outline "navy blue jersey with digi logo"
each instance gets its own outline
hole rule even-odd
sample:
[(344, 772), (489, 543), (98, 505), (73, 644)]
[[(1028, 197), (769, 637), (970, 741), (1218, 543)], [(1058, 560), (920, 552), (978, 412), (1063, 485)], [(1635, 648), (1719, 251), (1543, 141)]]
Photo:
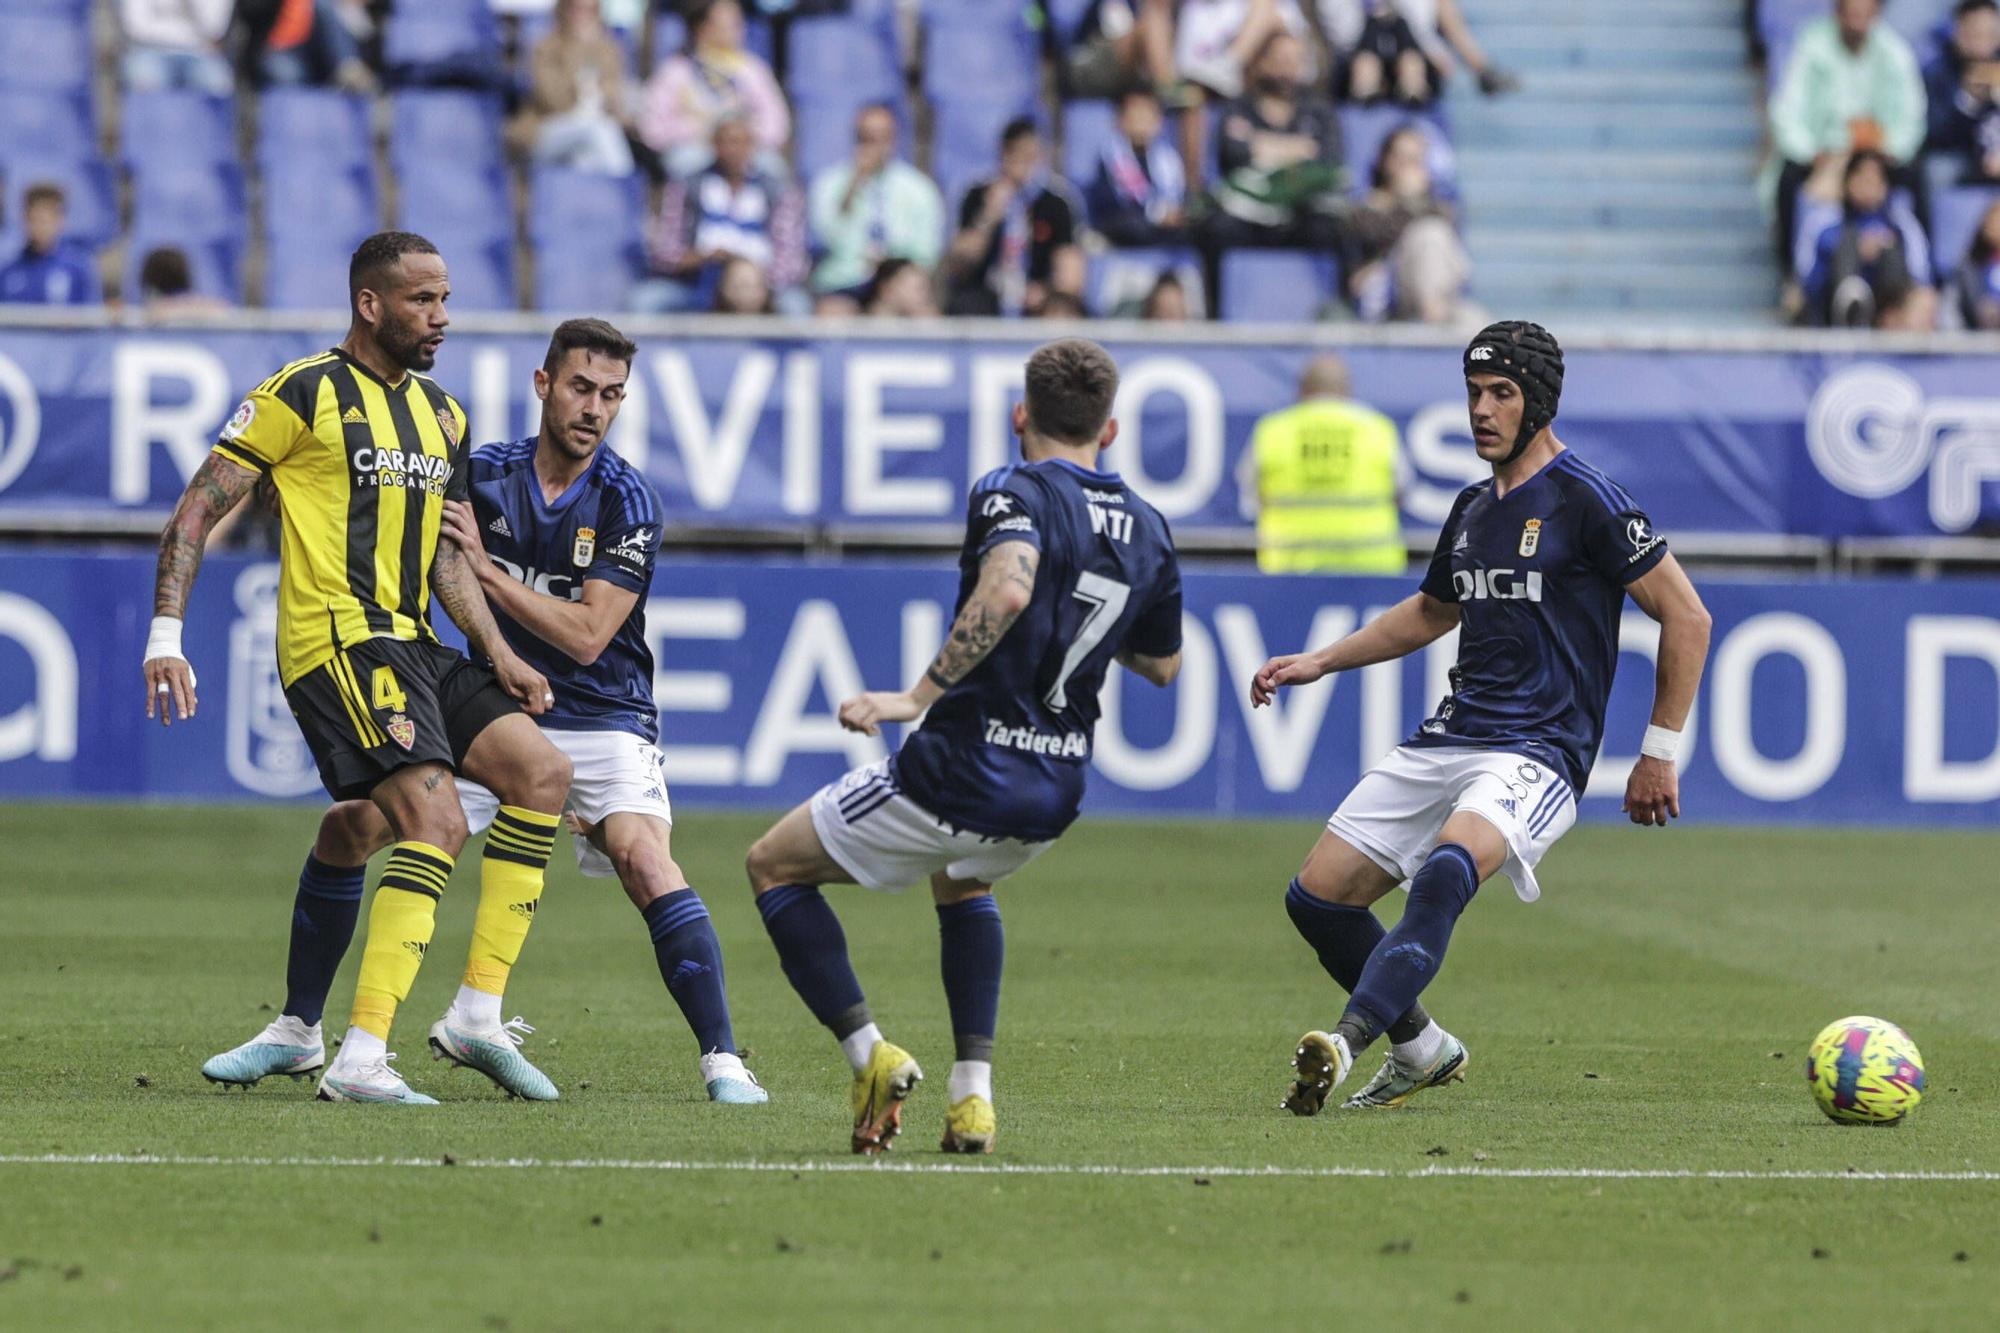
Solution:
[(970, 495), (957, 608), (976, 587), (982, 558), (1002, 543), (1023, 543), (1040, 551), (1031, 603), (986, 658), (938, 700), (895, 757), (894, 774), (903, 794), (955, 827), (990, 836), (1041, 842), (1056, 837), (1074, 820), (1082, 797), (1102, 684), (1117, 655), (1128, 650), (1147, 657), (1171, 657), (1181, 646), (1181, 580), (1166, 520), (1113, 473), (1091, 471), (1059, 459), (1001, 468), (978, 481)]
[(513, 649), (549, 680), (556, 702), (537, 721), (557, 730), (627, 731), (651, 743), (658, 739), (658, 714), (653, 695), (653, 660), (645, 635), (644, 606), (661, 537), (658, 502), (643, 474), (608, 449), (600, 449), (590, 468), (553, 502), (546, 501), (534, 472), (535, 438), (483, 446), (472, 453), (471, 499), (487, 555), (510, 576), (543, 594), (580, 602), (585, 582), (598, 579), (639, 594), (639, 600), (595, 662), (584, 666), (495, 608), (495, 619)]
[(1566, 777), (1573, 791), (1582, 789), (1601, 743), (1605, 708), (1615, 673), (1625, 588), (1665, 559), (1667, 546), (1627, 491), (1571, 452), (1565, 450), (1530, 479), (1498, 498), (1489, 478), (1460, 493), (1442, 530), (1421, 591), (1461, 609), (1458, 659), (1450, 674), (1451, 692), (1408, 744), (1420, 747), (1462, 747), (1505, 750), (1537, 759)]

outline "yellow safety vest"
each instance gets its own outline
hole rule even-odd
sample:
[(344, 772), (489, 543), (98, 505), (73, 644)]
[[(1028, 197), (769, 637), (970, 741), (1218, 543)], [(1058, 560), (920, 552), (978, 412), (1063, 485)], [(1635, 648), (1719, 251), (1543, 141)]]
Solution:
[(1258, 491), (1258, 565), (1262, 572), (1343, 572), (1402, 573), (1407, 565), (1396, 495), (1397, 430), (1388, 417), (1362, 404), (1335, 398), (1313, 398), (1267, 416), (1257, 424), (1252, 440)]

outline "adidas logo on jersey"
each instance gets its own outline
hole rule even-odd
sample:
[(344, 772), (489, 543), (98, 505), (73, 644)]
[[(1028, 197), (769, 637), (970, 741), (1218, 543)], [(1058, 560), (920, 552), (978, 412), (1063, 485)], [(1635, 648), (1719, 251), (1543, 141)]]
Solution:
[(496, 517), (488, 526), (489, 531), (499, 536), (511, 539), (512, 533), (504, 515)]
[(365, 424), (366, 416), (358, 406), (350, 406), (343, 415), (341, 419), (344, 424)]
[(1454, 553), (1461, 552), (1467, 550), (1469, 545), (1469, 535), (1461, 532), (1456, 539), (1452, 549)]

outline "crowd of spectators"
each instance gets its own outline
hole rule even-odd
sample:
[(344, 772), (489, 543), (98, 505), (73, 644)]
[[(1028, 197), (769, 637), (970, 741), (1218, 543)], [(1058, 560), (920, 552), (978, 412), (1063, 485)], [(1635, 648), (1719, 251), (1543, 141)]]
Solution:
[[(1918, 330), (1940, 327), (2000, 328), (2000, 294), (1993, 260), (1994, 206), (2000, 203), (2000, 1), (1957, 0), (1936, 26), (1912, 41), (1885, 21), (1882, 0), (1827, 0), (1826, 11), (1792, 28), (1762, 25), (1787, 43), (1774, 57), (1769, 117), (1776, 161), (1774, 246), (1788, 281), (1784, 306), (1800, 323)], [(1785, 7), (1780, 0), (1757, 0), (1766, 20)]]
[[(1489, 94), (1513, 85), (1481, 52), (1454, 0), (115, 0), (117, 44), (67, 87), (36, 83), (79, 108), (81, 157), (44, 174), (34, 154), (0, 146), (7, 209), (0, 209), (0, 300), (87, 304), (112, 296), (160, 313), (260, 295), (278, 305), (312, 284), (279, 279), (342, 224), (493, 213), (468, 232), (493, 259), (460, 295), (496, 304), (547, 303), (562, 290), (513, 273), (559, 257), (531, 211), (573, 177), (612, 181), (632, 213), (620, 287), (631, 310), (1033, 317), (1113, 313), (1091, 270), (1121, 250), (1154, 267), (1118, 312), (1168, 320), (1216, 310), (1222, 255), (1243, 249), (1309, 252), (1337, 276), (1322, 306), (1342, 318), (1451, 322), (1465, 317), (1469, 269), (1446, 182), (1431, 180), (1425, 137), (1397, 132), (1412, 117), (1443, 133), (1436, 99), (1461, 69)], [(353, 122), (386, 135), (386, 172), (372, 143), (329, 165), (325, 216), (301, 219), (266, 173), (285, 148), (260, 121), (264, 99), (294, 89), (335, 90), (362, 106)], [(212, 103), (229, 139), (198, 190), (164, 188), (122, 124), (105, 152), (96, 127), (141, 97)], [(463, 122), (493, 140), (399, 150), (401, 97), (442, 90), (467, 104)], [(809, 105), (787, 72), (829, 63), (804, 45), (861, 34), (885, 52), (886, 79), (859, 64), (844, 102), (819, 87)], [(236, 205), (210, 227), (140, 212), (153, 201), (199, 194)], [(1386, 112), (1359, 142), (1382, 147), (1371, 179), (1349, 170), (1348, 113)], [(112, 218), (85, 237), (65, 232), (65, 208), (85, 184)], [(73, 18), (78, 42), (91, 42), (91, 0), (37, 6)], [(853, 127), (850, 154), (827, 153), (834, 118)], [(480, 183), (489, 162), (529, 186)], [(446, 157), (433, 184), (408, 171)], [(978, 46), (992, 40), (992, 88)], [(472, 198), (433, 200), (472, 181)], [(0, 69), (0, 98), (18, 79)]]

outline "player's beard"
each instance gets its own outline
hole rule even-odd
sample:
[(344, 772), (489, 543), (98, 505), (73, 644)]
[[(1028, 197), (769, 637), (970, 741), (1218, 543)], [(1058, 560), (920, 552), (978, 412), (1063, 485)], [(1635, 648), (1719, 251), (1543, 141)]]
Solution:
[(427, 371), (435, 364), (435, 352), (427, 345), (430, 334), (423, 329), (397, 326), (385, 326), (378, 335), (378, 344), (390, 360), (407, 371)]

